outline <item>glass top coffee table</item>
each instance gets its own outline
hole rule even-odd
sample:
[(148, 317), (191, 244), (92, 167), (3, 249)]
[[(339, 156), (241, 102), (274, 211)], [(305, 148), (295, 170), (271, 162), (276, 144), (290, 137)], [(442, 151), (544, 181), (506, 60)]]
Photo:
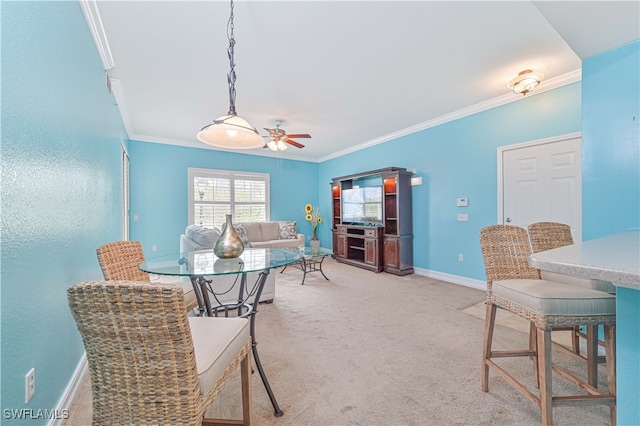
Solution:
[(303, 286), (307, 273), (320, 272), (325, 279), (329, 280), (322, 269), (322, 264), (325, 258), (334, 254), (332, 250), (325, 248), (319, 248), (315, 251), (310, 247), (302, 247), (295, 249), (290, 249), (300, 252), (300, 260), (285, 266), (280, 272), (284, 272), (286, 268), (290, 266), (303, 271), (303, 278), (301, 284)]

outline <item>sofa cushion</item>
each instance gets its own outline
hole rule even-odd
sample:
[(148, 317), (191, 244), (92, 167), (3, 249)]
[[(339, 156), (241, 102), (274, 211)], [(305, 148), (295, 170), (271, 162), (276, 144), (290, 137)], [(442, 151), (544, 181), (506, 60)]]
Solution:
[(199, 245), (205, 247), (212, 248), (213, 246), (220, 236), (221, 232), (216, 226), (214, 229), (210, 229), (204, 228), (199, 225), (188, 225), (185, 231), (185, 234)]
[(262, 241), (266, 241), (277, 240), (279, 235), (279, 222), (259, 222), (260, 227), (262, 235)]
[(245, 224), (237, 224), (239, 225), (234, 225), (234, 228), (239, 238), (241, 239), (244, 246), (245, 247), (249, 248), (253, 247), (251, 241), (250, 237), (247, 234)]
[(297, 234), (296, 223), (295, 221), (279, 221), (279, 230), (278, 239), (293, 239), (297, 238)]
[(262, 234), (260, 225), (256, 222), (246, 222), (239, 224), (243, 229), (245, 234), (250, 241), (264, 241), (265, 239)]

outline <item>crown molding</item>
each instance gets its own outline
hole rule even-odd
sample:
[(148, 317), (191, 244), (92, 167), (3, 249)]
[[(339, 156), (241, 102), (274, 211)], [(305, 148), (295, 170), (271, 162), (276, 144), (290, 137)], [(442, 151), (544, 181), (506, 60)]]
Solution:
[(114, 67), (115, 65), (99, 11), (97, 0), (79, 0), (83, 12), (103, 64), (105, 70), (108, 70)]
[[(369, 141), (337, 152), (330, 155), (319, 158), (320, 162), (326, 161), (332, 159), (386, 142), (459, 119), (517, 101), (522, 100), (525, 96), (519, 96), (511, 92), (506, 94), (436, 118), (383, 136)], [(535, 90), (526, 96), (530, 97), (573, 83), (581, 81), (581, 69), (573, 71), (543, 82), (535, 88)]]

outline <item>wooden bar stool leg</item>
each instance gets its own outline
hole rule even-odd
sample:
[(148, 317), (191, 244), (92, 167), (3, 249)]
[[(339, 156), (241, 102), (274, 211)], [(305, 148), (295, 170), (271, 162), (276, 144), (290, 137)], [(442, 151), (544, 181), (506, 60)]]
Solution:
[(485, 325), (483, 349), (482, 374), (481, 385), (482, 391), (488, 392), (489, 366), (486, 361), (491, 358), (492, 341), (494, 329), (497, 307), (496, 305), (487, 301), (486, 304)]
[(540, 390), (540, 406), (542, 417), (542, 426), (549, 426), (553, 424), (553, 417), (552, 378), (552, 366), (551, 349), (552, 345), (551, 338), (551, 331), (537, 328), (538, 362)]
[[(616, 329), (615, 325), (604, 325), (605, 343), (606, 367), (609, 393), (613, 395), (617, 395), (616, 370)], [(617, 424), (617, 396), (616, 398), (616, 402), (610, 405), (611, 425), (613, 426)]]
[(529, 348), (535, 355), (530, 356), (530, 358), (533, 362), (534, 370), (534, 376), (536, 380), (535, 387), (539, 389), (540, 385), (539, 378), (538, 361), (537, 352), (538, 354), (537, 345), (537, 330), (533, 322), (530, 321), (529, 340)]
[(597, 377), (598, 373), (597, 369), (598, 361), (598, 329), (597, 325), (591, 325), (586, 327), (587, 335), (587, 348), (586, 359), (587, 357), (588, 383), (592, 386), (597, 388)]

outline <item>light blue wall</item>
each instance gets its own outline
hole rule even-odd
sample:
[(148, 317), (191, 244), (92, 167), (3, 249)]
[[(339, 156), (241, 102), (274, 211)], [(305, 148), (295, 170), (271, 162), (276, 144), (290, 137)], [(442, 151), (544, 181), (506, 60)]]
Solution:
[[(632, 43), (583, 61), (583, 220), (585, 240), (634, 228), (640, 227), (640, 41)], [(618, 287), (617, 298), (617, 372), (618, 425), (639, 425), (640, 419), (640, 291)]]
[[(304, 204), (309, 203), (318, 204), (318, 165), (315, 163), (296, 161), (203, 149), (188, 148), (135, 141), (130, 141), (131, 216), (138, 215), (138, 221), (131, 221), (130, 239), (141, 241), (147, 258), (179, 252), (179, 236), (183, 233), (188, 221), (188, 168), (202, 168), (269, 173), (270, 179), (271, 220), (297, 220), (299, 231), (309, 237), (312, 232), (309, 223), (304, 220)], [(157, 253), (152, 252), (152, 245), (157, 245)]]
[(583, 61), (583, 239), (587, 240), (633, 228), (640, 227), (640, 72), (640, 42), (636, 42), (588, 59)]
[[(120, 137), (125, 135), (117, 109), (105, 88), (103, 68), (78, 2), (1, 2), (2, 69), (2, 139), (1, 154), (2, 184), (1, 273), (1, 394), (2, 416), (5, 409), (55, 409), (85, 350), (66, 302), (66, 287), (80, 281), (102, 278), (95, 252), (97, 245), (120, 238)], [(36, 370), (36, 392), (29, 404), (24, 404), (24, 376), (33, 366)], [(46, 424), (46, 420), (22, 422), (26, 424)], [(20, 421), (3, 421), (8, 424), (20, 424)]]
[[(413, 186), (414, 263), (416, 267), (484, 281), (485, 277), (478, 239), (480, 229), (497, 221), (497, 147), (581, 131), (581, 90), (579, 82), (552, 91), (528, 96), (512, 103), (435, 127), (322, 163), (320, 167), (320, 208), (328, 211), (331, 205), (330, 182), (332, 177), (391, 166), (403, 167), (416, 170), (415, 176), (422, 177), (422, 185)], [(455, 206), (458, 197), (469, 197), (469, 206), (465, 208)], [(457, 222), (457, 213), (469, 213), (469, 222)], [(330, 238), (329, 227), (323, 227), (321, 239)], [(458, 262), (458, 253), (464, 254), (464, 262)]]

